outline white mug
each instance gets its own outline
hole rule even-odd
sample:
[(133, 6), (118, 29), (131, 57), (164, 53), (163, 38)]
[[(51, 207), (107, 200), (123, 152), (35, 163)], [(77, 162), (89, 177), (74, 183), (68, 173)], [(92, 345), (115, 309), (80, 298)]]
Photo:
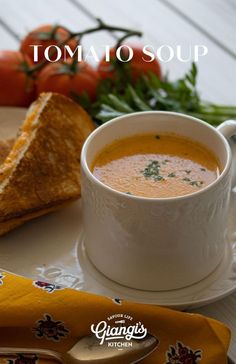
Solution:
[[(137, 289), (148, 290), (171, 290), (187, 286), (199, 281), (211, 273), (217, 266), (223, 257), (225, 250), (225, 241), (231, 184), (231, 167), (232, 159), (230, 147), (225, 137), (229, 137), (236, 132), (236, 121), (228, 121), (224, 123), (217, 129), (198, 119), (179, 113), (156, 111), (129, 114), (116, 118), (97, 128), (88, 138), (83, 147), (81, 157), (81, 181), (83, 214), (85, 234), (85, 247), (88, 257), (97, 269), (107, 277), (123, 285)], [(166, 198), (148, 198), (130, 195), (115, 190), (107, 186), (96, 178), (90, 170), (90, 166), (98, 153), (107, 145), (118, 139), (134, 135), (146, 133), (161, 133), (161, 132), (178, 134), (190, 138), (207, 146), (217, 157), (222, 167), (222, 171), (217, 179), (203, 189), (188, 195)]]

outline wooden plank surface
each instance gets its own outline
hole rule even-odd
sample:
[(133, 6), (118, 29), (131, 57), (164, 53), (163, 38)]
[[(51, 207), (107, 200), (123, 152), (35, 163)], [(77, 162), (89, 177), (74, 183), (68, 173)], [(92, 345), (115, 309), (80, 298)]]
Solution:
[(196, 0), (198, 1), (190, 0), (160, 0), (165, 4), (170, 6), (174, 11), (177, 10), (178, 14), (188, 20), (190, 24), (194, 25), (204, 34), (209, 37), (225, 51), (236, 59), (236, 0)]
[[(205, 44), (209, 50), (209, 54), (198, 62), (199, 72), (199, 88), (203, 97), (214, 102), (222, 103), (235, 104), (235, 94), (229, 89), (230, 85), (236, 83), (236, 72), (232, 72), (236, 67), (236, 62), (232, 57), (227, 54), (208, 38), (158, 0), (149, 0), (148, 3), (143, 0), (135, 0), (135, 11), (132, 2), (124, 0), (120, 0), (117, 2), (112, 2), (112, 6), (109, 6), (108, 0), (76, 0), (92, 12), (106, 21), (115, 24), (139, 29), (144, 32), (144, 36), (142, 40), (142, 44), (152, 44), (157, 47), (163, 44), (167, 44), (174, 47), (179, 44), (183, 45), (183, 49), (188, 53), (188, 47), (197, 44)], [(182, 63), (176, 59), (168, 63), (164, 64), (163, 68), (169, 72), (172, 79), (179, 77), (190, 67), (190, 62)]]
[(1, 38), (0, 49), (14, 49), (14, 50), (18, 48), (18, 42), (17, 38), (12, 35), (8, 30), (8, 29), (3, 22), (3, 24), (1, 24), (1, 18), (0, 21), (0, 32)]
[[(35, 1), (27, 0), (1, 0), (1, 5), (0, 22), (1, 20), (21, 38), (34, 28), (43, 24), (61, 24), (68, 27), (71, 31), (79, 31), (94, 26), (96, 23), (94, 19), (89, 17), (80, 10), (72, 2), (64, 0), (33, 0)], [(91, 45), (95, 45), (99, 55), (102, 56), (104, 44), (113, 44), (114, 40), (107, 32), (102, 32), (98, 33), (95, 33), (84, 38), (83, 44), (87, 50)], [(10, 42), (7, 48), (11, 48)], [(0, 45), (2, 49), (2, 42)]]

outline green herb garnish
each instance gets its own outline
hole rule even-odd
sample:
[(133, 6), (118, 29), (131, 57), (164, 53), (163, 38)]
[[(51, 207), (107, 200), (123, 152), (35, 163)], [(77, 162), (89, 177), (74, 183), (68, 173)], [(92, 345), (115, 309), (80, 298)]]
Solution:
[(160, 175), (160, 163), (158, 161), (154, 160), (152, 160), (143, 171), (140, 172), (147, 178), (151, 178), (155, 180), (155, 181), (159, 181), (164, 180), (164, 177)]
[(201, 183), (197, 181), (191, 181), (190, 184), (192, 186), (200, 187), (200, 185)]
[(175, 177), (176, 177), (176, 174), (173, 172), (172, 172), (168, 174), (168, 177), (172, 177), (170, 178)]
[(157, 181), (161, 181), (166, 179), (162, 176), (160, 175), (159, 175), (153, 178)]

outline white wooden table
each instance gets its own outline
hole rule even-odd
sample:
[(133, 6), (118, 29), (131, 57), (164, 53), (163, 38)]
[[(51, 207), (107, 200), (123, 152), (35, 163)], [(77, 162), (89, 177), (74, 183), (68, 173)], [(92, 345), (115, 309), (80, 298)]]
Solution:
[[(202, 57), (198, 64), (199, 72), (199, 88), (204, 98), (217, 103), (236, 104), (236, 0), (121, 0), (117, 1), (101, 0), (0, 0), (0, 49), (17, 49), (20, 38), (33, 28), (44, 23), (58, 23), (67, 26), (73, 30), (79, 30), (95, 25), (95, 17), (100, 17), (108, 23), (141, 30), (145, 33), (141, 44), (151, 44), (157, 47), (163, 44), (174, 46), (180, 44), (188, 50), (189, 46), (196, 44), (203, 44), (208, 47), (209, 53), (206, 57)], [(230, 352), (230, 356), (236, 360), (236, 293), (226, 298), (196, 311), (218, 319), (226, 323), (231, 329), (233, 334)], [(86, 46), (95, 45), (98, 53), (103, 54), (103, 44), (114, 44), (114, 38), (103, 32), (86, 37)], [(180, 77), (190, 66), (190, 62), (181, 63), (175, 59), (168, 63), (163, 65), (164, 69), (169, 70), (170, 78)], [(138, 41), (136, 39), (132, 39), (133, 44)]]

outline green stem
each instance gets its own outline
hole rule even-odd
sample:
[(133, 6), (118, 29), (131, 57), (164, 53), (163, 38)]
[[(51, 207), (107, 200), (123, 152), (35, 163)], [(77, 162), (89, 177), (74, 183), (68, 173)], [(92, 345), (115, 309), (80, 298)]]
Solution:
[(206, 121), (210, 124), (215, 126), (220, 124), (227, 119), (227, 115), (215, 115), (213, 114), (211, 115), (203, 113), (205, 112), (201, 113), (196, 113), (192, 112), (191, 115), (195, 117)]
[(56, 38), (56, 33), (58, 29), (60, 26), (56, 24), (57, 25), (54, 25), (51, 31), (51, 38), (55, 40)]
[(128, 33), (126, 34), (119, 39), (115, 47), (116, 49), (120, 47), (119, 46), (124, 42), (124, 40), (128, 38), (128, 37), (135, 36), (141, 37), (142, 35), (143, 34), (138, 31), (128, 31), (130, 32), (126, 32)]
[(236, 106), (232, 105), (223, 105), (211, 103), (206, 101), (202, 101), (202, 103), (203, 107), (207, 107), (217, 109), (227, 109), (225, 110), (231, 109), (236, 111)]
[[(127, 33), (123, 38), (125, 39), (129, 36), (134, 35), (138, 36), (142, 36), (142, 32), (133, 30), (127, 28), (112, 26), (105, 24), (101, 19), (97, 19), (98, 22), (98, 26), (88, 29), (85, 30), (81, 32), (72, 32), (67, 28), (63, 26), (59, 26), (68, 32), (69, 36), (63, 41), (58, 44), (59, 48), (65, 44), (72, 39), (77, 37), (80, 40), (85, 35), (93, 33), (99, 31), (106, 30), (111, 32), (116, 31)], [(31, 77), (33, 73), (34, 73), (41, 70), (48, 62), (46, 59), (35, 66), (34, 66), (28, 69), (27, 72)], [(52, 56), (56, 53), (56, 49), (53, 49), (51, 53), (50, 51), (50, 56)], [(57, 25), (58, 29), (59, 25)]]
[(202, 113), (206, 115), (224, 116), (227, 115), (227, 117), (233, 116), (231, 117), (236, 117), (236, 110), (232, 111), (226, 110), (227, 109), (223, 110), (220, 110), (222, 109), (207, 111), (209, 110), (200, 109), (200, 113)]

